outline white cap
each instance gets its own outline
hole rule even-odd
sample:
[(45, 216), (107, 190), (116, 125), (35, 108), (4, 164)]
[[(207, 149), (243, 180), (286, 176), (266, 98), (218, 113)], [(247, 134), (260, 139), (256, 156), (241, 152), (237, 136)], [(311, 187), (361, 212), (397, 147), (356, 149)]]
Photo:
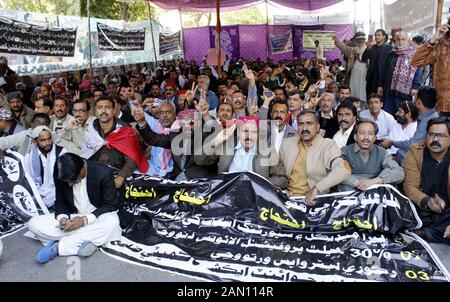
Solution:
[(46, 126), (40, 125), (42, 126), (38, 126), (32, 130), (31, 135), (32, 138), (35, 139), (38, 137), (41, 132), (45, 130), (51, 133), (53, 132)]

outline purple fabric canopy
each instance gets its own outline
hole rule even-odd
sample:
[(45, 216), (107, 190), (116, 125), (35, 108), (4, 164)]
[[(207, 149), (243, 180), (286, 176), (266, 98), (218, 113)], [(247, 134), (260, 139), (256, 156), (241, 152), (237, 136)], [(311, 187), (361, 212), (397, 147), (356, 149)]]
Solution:
[[(183, 11), (214, 11), (216, 8), (216, 1), (208, 0), (156, 0), (152, 2), (164, 9), (168, 10), (177, 9)], [(270, 0), (272, 2), (295, 9), (306, 10), (316, 10), (344, 1), (342, 0)], [(240, 9), (265, 2), (261, 0), (221, 0), (220, 3), (221, 9), (226, 10), (231, 10)]]

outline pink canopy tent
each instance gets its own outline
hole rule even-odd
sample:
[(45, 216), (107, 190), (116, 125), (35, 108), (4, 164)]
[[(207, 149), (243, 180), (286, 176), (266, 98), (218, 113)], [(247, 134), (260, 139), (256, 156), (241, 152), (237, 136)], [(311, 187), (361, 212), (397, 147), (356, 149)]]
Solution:
[[(216, 10), (216, 1), (206, 0), (154, 0), (156, 1), (151, 1), (160, 7), (169, 10), (175, 9), (186, 12), (199, 11), (212, 11)], [(343, 1), (344, 0), (269, 0), (271, 2), (291, 8), (310, 11), (324, 8)], [(224, 10), (235, 10), (266, 2), (263, 0), (220, 0), (220, 8)]]

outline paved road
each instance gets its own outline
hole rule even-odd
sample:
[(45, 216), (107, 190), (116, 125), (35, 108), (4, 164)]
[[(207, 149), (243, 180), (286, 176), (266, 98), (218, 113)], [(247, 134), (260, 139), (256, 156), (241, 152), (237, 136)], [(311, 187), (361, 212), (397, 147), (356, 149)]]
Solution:
[[(0, 282), (19, 281), (63, 282), (72, 280), (67, 277), (67, 273), (69, 270), (69, 277), (73, 273), (72, 266), (74, 258), (60, 257), (44, 265), (37, 264), (35, 260), (35, 253), (42, 246), (39, 242), (24, 236), (25, 231), (21, 231), (13, 235), (3, 239), (4, 247), (3, 254), (0, 260)], [(80, 281), (88, 282), (97, 281), (119, 282), (122, 281), (134, 282), (138, 281), (143, 282), (192, 282), (200, 280), (185, 276), (135, 265), (116, 260), (100, 252), (98, 252), (92, 256), (81, 261), (80, 276)], [(445, 245), (431, 244), (432, 247), (447, 269), (450, 271), (450, 247)]]

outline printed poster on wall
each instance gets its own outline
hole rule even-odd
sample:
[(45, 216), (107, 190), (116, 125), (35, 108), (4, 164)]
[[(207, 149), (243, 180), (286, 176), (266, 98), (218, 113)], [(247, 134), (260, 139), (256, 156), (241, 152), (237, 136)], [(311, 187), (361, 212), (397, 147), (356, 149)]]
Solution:
[(275, 35), (271, 34), (270, 36), (271, 48), (272, 54), (278, 54), (283, 53), (290, 52), (294, 49), (293, 48), (292, 30), (291, 30), (279, 35)]
[(315, 41), (318, 40), (323, 49), (331, 51), (335, 49), (335, 45), (333, 39), (331, 38), (335, 35), (335, 31), (328, 31), (308, 30), (304, 30), (303, 33), (303, 49), (308, 50), (314, 50), (315, 48)]

